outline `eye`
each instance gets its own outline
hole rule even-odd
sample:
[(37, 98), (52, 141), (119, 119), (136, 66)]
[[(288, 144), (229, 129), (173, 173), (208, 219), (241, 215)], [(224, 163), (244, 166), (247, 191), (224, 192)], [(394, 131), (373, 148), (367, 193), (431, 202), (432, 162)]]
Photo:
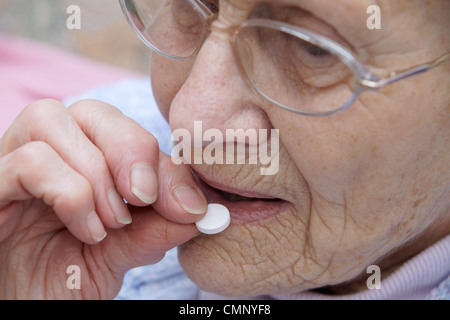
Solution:
[(303, 46), (309, 54), (315, 57), (321, 57), (330, 55), (330, 52), (320, 47), (319, 47), (307, 42), (303, 42), (302, 44)]
[(204, 0), (199, 1), (202, 2), (213, 14), (217, 14), (219, 11), (219, 5), (218, 0), (209, 0), (211, 1)]

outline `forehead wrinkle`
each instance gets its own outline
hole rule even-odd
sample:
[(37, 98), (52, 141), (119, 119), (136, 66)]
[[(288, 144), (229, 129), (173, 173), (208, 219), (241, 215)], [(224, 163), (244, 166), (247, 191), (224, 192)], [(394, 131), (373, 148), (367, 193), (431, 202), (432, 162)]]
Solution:
[(220, 14), (218, 24), (224, 23), (223, 27), (243, 22), (248, 18), (252, 11), (258, 4), (265, 3), (276, 4), (282, 6), (293, 6), (310, 13), (310, 14), (327, 23), (339, 33), (344, 39), (351, 40), (353, 47), (362, 47), (373, 34), (366, 26), (368, 16), (367, 13), (367, 8), (371, 5), (375, 4), (379, 6), (384, 17), (385, 9), (389, 9), (388, 1), (374, 0), (336, 0), (332, 1), (328, 0), (220, 0)]
[(294, 6), (307, 11), (321, 19), (337, 25), (341, 23), (351, 23), (355, 24), (355, 18), (358, 24), (363, 23), (364, 27), (367, 19), (367, 9), (369, 6), (374, 4), (379, 6), (384, 12), (383, 8), (382, 1), (376, 0), (336, 0), (332, 1), (328, 0), (219, 0), (222, 5), (221, 9), (225, 11), (224, 15), (226, 19), (230, 19), (237, 20), (241, 19), (245, 20), (255, 6), (261, 3), (265, 3), (276, 4), (284, 6)]
[(246, 9), (251, 8), (255, 5), (261, 3), (266, 3), (297, 6), (301, 7), (306, 6), (318, 9), (319, 8), (324, 8), (336, 6), (343, 6), (352, 5), (363, 6), (367, 7), (371, 5), (375, 4), (380, 6), (380, 0), (336, 0), (332, 2), (329, 0), (218, 0), (222, 3), (226, 3), (240, 9)]

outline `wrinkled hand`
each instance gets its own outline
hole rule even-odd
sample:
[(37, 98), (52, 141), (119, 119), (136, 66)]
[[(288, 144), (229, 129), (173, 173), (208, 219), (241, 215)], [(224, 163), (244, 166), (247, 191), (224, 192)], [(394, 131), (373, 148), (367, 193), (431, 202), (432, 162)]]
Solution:
[[(68, 108), (53, 100), (42, 100), (31, 104), (22, 112), (0, 141), (0, 299), (31, 299), (114, 298), (120, 289), (125, 272), (134, 267), (155, 263), (161, 260), (167, 251), (195, 237), (198, 233), (194, 224), (206, 211), (206, 201), (187, 166), (175, 166), (169, 157), (161, 152), (155, 138), (136, 123), (111, 106), (100, 101), (88, 100), (78, 102)], [(73, 264), (81, 268), (81, 290), (70, 290), (67, 286), (67, 268)]]

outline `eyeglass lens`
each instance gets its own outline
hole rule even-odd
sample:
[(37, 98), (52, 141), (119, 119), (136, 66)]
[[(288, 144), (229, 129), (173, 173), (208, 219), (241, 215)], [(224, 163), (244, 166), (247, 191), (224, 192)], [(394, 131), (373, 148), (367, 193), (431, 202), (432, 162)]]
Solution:
[(313, 113), (327, 113), (338, 109), (345, 105), (353, 96), (353, 72), (337, 56), (309, 42), (282, 31), (268, 27), (258, 26), (256, 27), (248, 27), (241, 29), (236, 38), (236, 47), (242, 66), (253, 85), (260, 94), (290, 109)]
[[(276, 104), (287, 109), (314, 114), (321, 114), (337, 110), (346, 105), (353, 98), (354, 76), (349, 67), (337, 56), (307, 40), (270, 26), (253, 26), (249, 25), (240, 29), (235, 38), (235, 44), (238, 57), (248, 79), (259, 93), (266, 98)], [(127, 2), (127, 8), (134, 17), (133, 22), (141, 34), (155, 49), (168, 56), (177, 58), (187, 58), (195, 54), (202, 44), (206, 30), (206, 22), (198, 9), (188, 0), (132, 0)]]
[(199, 11), (192, 5), (191, 1), (181, 0), (134, 0), (130, 1), (126, 1), (127, 8), (132, 14), (134, 24), (141, 34), (154, 48), (171, 57), (178, 58), (187, 58), (193, 55), (201, 45), (205, 32), (205, 23)]

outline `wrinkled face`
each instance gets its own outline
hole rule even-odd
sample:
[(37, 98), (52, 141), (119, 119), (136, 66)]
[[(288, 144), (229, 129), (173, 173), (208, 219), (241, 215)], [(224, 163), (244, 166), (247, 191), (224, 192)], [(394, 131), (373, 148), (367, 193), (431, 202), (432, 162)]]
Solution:
[[(187, 61), (178, 62), (153, 54), (151, 74), (154, 92), (160, 108), (174, 130), (184, 128), (194, 131), (194, 121), (201, 121), (203, 131), (214, 128), (225, 134), (227, 129), (279, 129), (279, 171), (274, 175), (261, 175), (260, 166), (249, 164), (196, 164), (191, 166), (199, 177), (208, 201), (223, 203), (231, 209), (233, 223), (225, 232), (214, 236), (199, 236), (180, 248), (179, 255), (181, 263), (188, 276), (205, 290), (225, 295), (249, 295), (293, 292), (349, 281), (365, 271), (368, 265), (380, 263), (383, 271), (382, 259), (410, 240), (433, 229), (433, 235), (440, 237), (449, 231), (450, 173), (448, 169), (450, 137), (450, 64), (443, 65), (427, 73), (398, 82), (379, 91), (363, 94), (348, 110), (333, 116), (321, 118), (296, 115), (276, 107), (252, 90), (242, 76), (235, 59), (226, 29), (247, 20), (263, 3), (257, 0), (220, 0), (216, 5), (219, 9), (218, 19), (213, 22), (210, 33), (196, 57)], [(299, 17), (290, 17), (289, 23), (312, 29), (336, 41), (347, 44), (357, 58), (371, 69), (401, 70), (433, 60), (450, 50), (449, 22), (450, 6), (449, 1), (380, 1), (382, 30), (368, 30), (367, 1), (329, 1), (277, 0), (268, 2), (272, 11), (288, 8)], [(231, 192), (244, 197), (230, 196)], [(266, 81), (274, 81), (269, 74)]]

